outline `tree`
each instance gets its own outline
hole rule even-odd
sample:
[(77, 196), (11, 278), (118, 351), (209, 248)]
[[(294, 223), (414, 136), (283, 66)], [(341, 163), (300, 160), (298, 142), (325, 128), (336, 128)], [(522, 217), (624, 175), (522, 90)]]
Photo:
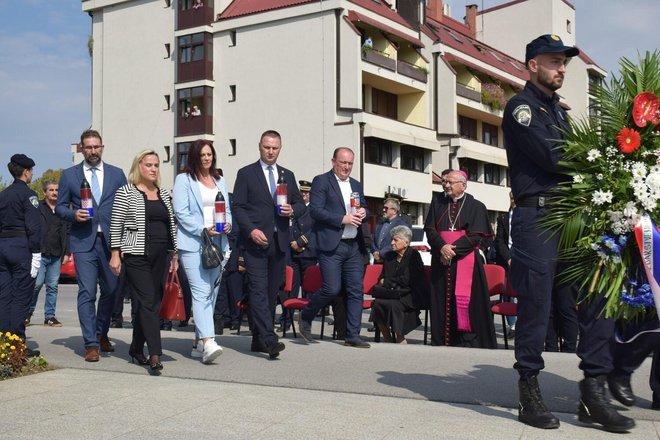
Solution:
[[(28, 184), (30, 188), (35, 191), (40, 199), (44, 198), (43, 186), (43, 182), (47, 180), (52, 180), (56, 182), (59, 182), (63, 169), (51, 170), (53, 169), (48, 169), (37, 179), (33, 179), (32, 183)], [(0, 179), (0, 185), (3, 183)]]

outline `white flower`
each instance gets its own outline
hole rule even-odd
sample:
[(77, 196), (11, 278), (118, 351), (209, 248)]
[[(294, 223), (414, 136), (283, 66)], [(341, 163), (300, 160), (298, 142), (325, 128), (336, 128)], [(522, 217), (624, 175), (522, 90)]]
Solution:
[(601, 173), (599, 173), (595, 176), (597, 180), (602, 180), (603, 178), (603, 174)]
[(583, 182), (584, 180), (583, 176), (579, 174), (576, 174), (573, 178), (573, 182), (578, 184)]
[(614, 223), (618, 222), (622, 219), (623, 215), (624, 214), (620, 211), (609, 211), (608, 214), (611, 222)]
[(643, 178), (645, 177), (647, 172), (646, 165), (642, 162), (636, 162), (632, 165), (631, 169), (631, 173), (634, 179), (635, 178)]
[(595, 149), (592, 149), (587, 152), (587, 161), (592, 162), (601, 157), (602, 155), (599, 151)]
[(609, 190), (607, 191), (595, 190), (592, 196), (592, 202), (597, 205), (602, 205), (606, 203), (611, 203), (613, 198), (613, 193)]
[(657, 192), (660, 187), (660, 173), (651, 173), (646, 177), (645, 182), (651, 192)]
[(590, 246), (592, 250), (596, 251), (600, 249), (600, 245), (597, 243), (592, 243)]
[(627, 202), (623, 211), (623, 215), (626, 217), (632, 217), (637, 214), (638, 211), (636, 206), (634, 202), (630, 201), (628, 202)]

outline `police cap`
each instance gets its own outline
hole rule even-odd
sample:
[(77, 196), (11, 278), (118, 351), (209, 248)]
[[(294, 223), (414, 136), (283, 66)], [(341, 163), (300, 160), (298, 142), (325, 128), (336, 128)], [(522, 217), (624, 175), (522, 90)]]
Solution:
[(577, 56), (580, 52), (578, 48), (564, 45), (564, 44), (559, 36), (552, 34), (547, 34), (540, 36), (526, 45), (526, 52), (525, 63), (536, 56), (543, 53), (558, 53), (563, 52), (568, 57), (572, 57)]
[(35, 163), (32, 159), (27, 156), (23, 154), (15, 154), (11, 157), (10, 161), (26, 169), (30, 169), (34, 167)]
[(311, 191), (311, 182), (304, 180), (299, 180), (299, 187), (300, 191), (307, 191), (307, 192)]

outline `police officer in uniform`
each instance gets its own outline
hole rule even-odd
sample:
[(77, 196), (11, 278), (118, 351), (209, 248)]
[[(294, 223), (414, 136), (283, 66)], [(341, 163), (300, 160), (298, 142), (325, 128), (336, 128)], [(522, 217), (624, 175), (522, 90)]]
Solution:
[[(290, 248), (291, 246), (291, 264), (294, 271), (293, 281), (292, 296), (297, 297), (305, 271), (308, 267), (318, 264), (316, 250), (310, 244), (310, 235), (313, 223), (310, 210), (306, 209), (302, 215), (293, 218), (290, 230), (291, 236)], [(309, 206), (310, 199), (311, 183), (305, 180), (299, 180), (299, 190), (306, 206)]]
[[(523, 90), (509, 101), (504, 111), (503, 129), (511, 179), (511, 185), (516, 207), (513, 212), (511, 230), (512, 241), (510, 277), (514, 290), (518, 292), (518, 318), (516, 326), (515, 367), (519, 373), (519, 421), (535, 427), (548, 429), (559, 427), (559, 421), (544, 405), (536, 376), (544, 366), (542, 355), (547, 330), (556, 266), (558, 234), (553, 235), (538, 223), (546, 216), (552, 189), (568, 177), (561, 173), (559, 163), (561, 159), (562, 130), (570, 130), (567, 114), (560, 104), (556, 91), (562, 86), (568, 58), (579, 55), (578, 48), (566, 46), (557, 35), (541, 35), (526, 46), (526, 64), (531, 77)], [(611, 406), (605, 395), (604, 386), (607, 375), (613, 368), (609, 345), (614, 333), (614, 321), (598, 317), (604, 302), (596, 300), (581, 304), (579, 313), (581, 340), (578, 351), (585, 378), (580, 382), (581, 397), (578, 411), (579, 421), (602, 424), (605, 430), (619, 432), (626, 431), (634, 426), (634, 421), (621, 415)]]
[[(26, 185), (31, 182), (35, 161), (23, 154), (15, 154), (11, 158), (8, 168), (15, 181), (0, 193), (0, 332), (10, 332), (19, 336), (25, 341), (25, 320), (29, 313), (30, 302), (41, 260), (41, 223), (39, 211), (39, 201), (35, 192)], [(39, 351), (28, 349), (28, 356), (39, 356)]]

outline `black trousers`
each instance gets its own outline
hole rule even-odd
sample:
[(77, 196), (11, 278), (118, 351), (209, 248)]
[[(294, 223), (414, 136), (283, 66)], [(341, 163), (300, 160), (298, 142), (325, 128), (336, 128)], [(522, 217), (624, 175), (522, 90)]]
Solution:
[(268, 348), (278, 343), (278, 337), (274, 330), (273, 320), (278, 292), (284, 281), (285, 271), (285, 252), (280, 249), (277, 243), (276, 233), (269, 241), (268, 249), (247, 249), (244, 256), (246, 265), (248, 280), (248, 291), (249, 303), (248, 314), (252, 323), (252, 346)]
[(160, 244), (150, 243), (148, 256), (135, 255), (124, 255), (124, 263), (127, 280), (133, 292), (133, 298), (137, 304), (137, 309), (133, 321), (133, 337), (130, 349), (131, 353), (142, 353), (145, 341), (148, 347), (149, 355), (162, 355), (160, 331), (159, 312), (160, 300), (164, 285), (164, 276), (168, 260), (167, 247), (166, 243)]
[[(634, 372), (644, 361), (649, 354), (653, 352), (653, 356), (649, 384), (653, 392), (653, 397), (654, 401), (660, 401), (660, 333), (646, 333), (638, 337), (629, 343), (614, 343), (612, 351), (614, 368), (612, 374), (624, 377), (629, 379)], [(637, 325), (631, 325), (623, 330), (624, 339), (628, 339), (640, 331), (654, 329), (658, 327), (657, 318), (654, 317), (649, 320)]]
[(0, 332), (8, 331), (19, 336), (25, 341), (25, 328), (24, 321), (28, 315), (32, 294), (35, 284), (35, 279), (31, 277), (30, 273), (32, 256), (29, 250), (26, 237), (14, 237), (10, 238), (0, 238)]
[[(578, 321), (578, 314), (576, 305), (578, 290), (577, 285), (566, 283), (556, 285), (552, 293), (550, 316), (546, 339), (545, 351), (575, 353), (576, 351), (579, 328)], [(558, 275), (563, 269), (563, 263), (560, 263), (557, 271)]]

